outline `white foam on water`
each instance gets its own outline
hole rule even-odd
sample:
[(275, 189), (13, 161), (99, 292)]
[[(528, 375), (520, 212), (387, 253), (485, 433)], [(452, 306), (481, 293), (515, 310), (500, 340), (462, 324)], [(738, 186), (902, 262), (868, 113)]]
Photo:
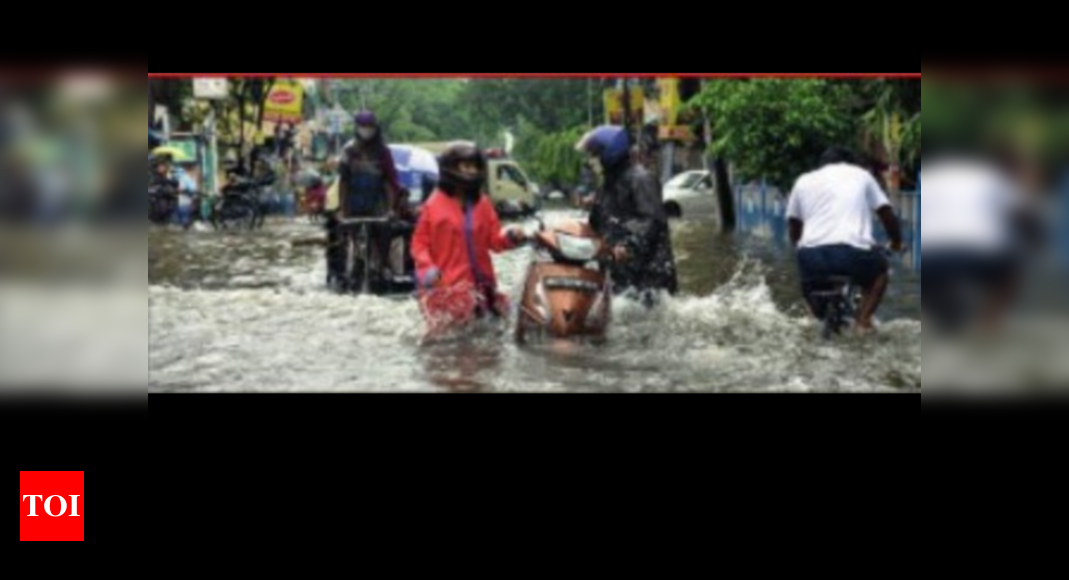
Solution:
[[(291, 224), (273, 238), (206, 234), (204, 239), (186, 242), (209, 274), (182, 287), (157, 285), (149, 287), (150, 341), (150, 391), (432, 391), (625, 392), (698, 391), (851, 392), (920, 391), (920, 322), (897, 320), (882, 325), (877, 336), (820, 341), (818, 327), (795, 310), (785, 314), (775, 303), (766, 279), (767, 267), (757, 261), (742, 259), (733, 279), (706, 296), (663, 297), (652, 311), (625, 297), (613, 301), (613, 324), (606, 345), (516, 346), (507, 326), (485, 328), (436, 344), (423, 344), (424, 323), (415, 300), (405, 297), (338, 296), (325, 288), (326, 269), (321, 248), (280, 248), (277, 236), (291, 240), (320, 230)], [(531, 249), (522, 249), (495, 256), (495, 267), (501, 288), (515, 299), (531, 257)], [(256, 246), (239, 257), (231, 250), (239, 241)]]

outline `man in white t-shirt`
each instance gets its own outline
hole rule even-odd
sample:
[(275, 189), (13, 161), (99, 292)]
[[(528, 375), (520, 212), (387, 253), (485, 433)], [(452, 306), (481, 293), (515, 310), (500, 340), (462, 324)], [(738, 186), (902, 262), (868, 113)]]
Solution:
[(791, 193), (787, 210), (790, 241), (798, 250), (798, 261), (803, 293), (814, 316), (821, 317), (823, 305), (812, 299), (812, 292), (824, 285), (829, 276), (849, 276), (864, 292), (857, 318), (857, 332), (872, 332), (872, 317), (881, 302), (888, 283), (888, 265), (886, 260), (875, 248), (876, 244), (872, 234), (872, 214), (876, 213), (892, 241), (891, 250), (901, 252), (903, 245), (899, 222), (887, 197), (871, 173), (856, 164), (850, 151), (830, 147), (821, 158), (822, 167), (798, 178)]
[[(922, 230), (924, 274), (927, 282), (922, 298), (922, 310), (936, 322), (935, 330), (953, 332), (964, 328), (969, 319), (979, 312), (982, 325), (989, 331), (996, 331), (1014, 296), (1020, 275), (1023, 250), (1037, 248), (1044, 235), (1037, 214), (1011, 175), (1012, 159), (1003, 159), (999, 162), (948, 152), (927, 160), (921, 175), (924, 191), (921, 208), (924, 218)], [(968, 300), (970, 295), (979, 296), (981, 303)]]

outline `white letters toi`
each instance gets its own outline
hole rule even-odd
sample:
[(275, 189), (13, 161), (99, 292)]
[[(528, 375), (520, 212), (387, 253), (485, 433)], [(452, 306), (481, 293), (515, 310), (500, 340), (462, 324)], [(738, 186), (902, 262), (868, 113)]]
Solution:
[[(58, 517), (65, 514), (67, 507), (67, 503), (63, 496), (54, 495), (49, 497), (44, 502), (44, 508), (47, 514), (52, 517)], [(36, 511), (35, 499), (40, 499), (44, 495), (22, 495), (22, 501), (30, 499), (31, 510), (28, 517), (37, 517)], [(81, 517), (77, 512), (77, 498), (80, 495), (70, 495), (72, 508), (70, 517)], [(51, 508), (51, 499), (58, 498), (61, 503), (61, 511), (57, 514), (53, 514)]]

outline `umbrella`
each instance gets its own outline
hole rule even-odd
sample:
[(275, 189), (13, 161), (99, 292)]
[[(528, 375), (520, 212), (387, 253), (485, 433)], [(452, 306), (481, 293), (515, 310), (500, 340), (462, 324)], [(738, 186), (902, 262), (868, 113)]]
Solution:
[(423, 173), (438, 174), (438, 165), (436, 157), (428, 150), (416, 147), (399, 145), (390, 145), (390, 149), (393, 154), (395, 163), (399, 169)]
[(321, 174), (313, 169), (304, 169), (297, 173), (294, 179), (295, 184), (299, 187), (305, 188), (310, 187), (318, 180), (322, 180)]
[(152, 155), (155, 156), (170, 155), (174, 161), (190, 161), (185, 152), (178, 148), (170, 146), (161, 146), (163, 147), (158, 147), (152, 151)]
[(389, 145), (398, 173), (398, 176), (404, 186), (409, 189), (415, 191), (420, 190), (422, 177), (427, 176), (437, 180), (439, 172), (437, 159), (431, 152), (421, 148), (402, 145)]

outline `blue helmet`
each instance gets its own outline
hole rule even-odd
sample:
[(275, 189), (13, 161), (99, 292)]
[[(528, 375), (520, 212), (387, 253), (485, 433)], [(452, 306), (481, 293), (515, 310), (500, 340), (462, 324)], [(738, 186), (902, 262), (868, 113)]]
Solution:
[(589, 155), (597, 156), (603, 166), (608, 167), (614, 166), (628, 159), (630, 151), (630, 139), (628, 133), (623, 127), (612, 125), (602, 125), (586, 133), (579, 141), (576, 146), (577, 150)]

